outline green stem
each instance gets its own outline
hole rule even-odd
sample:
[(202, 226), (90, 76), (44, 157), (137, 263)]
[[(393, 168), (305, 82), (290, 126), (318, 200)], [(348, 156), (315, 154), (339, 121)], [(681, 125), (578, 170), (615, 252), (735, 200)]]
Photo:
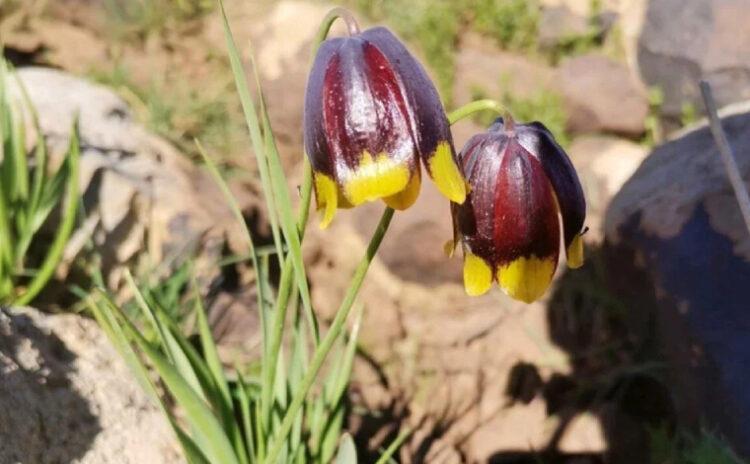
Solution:
[(277, 434), (272, 442), (269, 453), (264, 461), (269, 464), (275, 464), (277, 458), (292, 427), (295, 417), (302, 405), (322, 365), (336, 340), (339, 336), (372, 261), (385, 235), (394, 213), (394, 209), (386, 208), (371, 239), (366, 252), (355, 271), (346, 294), (328, 331), (315, 352), (309, 367), (284, 416)]
[[(274, 310), (274, 320), (269, 342), (269, 358), (261, 391), (262, 416), (265, 424), (270, 424), (272, 406), (273, 390), (284, 327), (293, 280), (294, 272), (292, 257), (289, 253), (283, 264), (279, 285), (278, 296)], [(297, 226), (301, 243), (303, 240), (308, 219), (312, 192), (312, 168), (308, 158), (304, 155), (303, 168), (303, 179), (301, 189), (301, 199), (298, 214)], [(348, 25), (353, 21), (353, 15), (343, 8), (334, 8), (325, 17), (316, 35), (313, 45), (313, 58), (321, 44), (326, 38), (335, 20), (340, 17), (346, 20)], [(313, 341), (318, 344), (319, 340), (317, 338)]]
[(509, 119), (513, 120), (508, 110), (500, 103), (494, 100), (488, 99), (483, 99), (481, 100), (473, 101), (449, 113), (448, 116), (449, 123), (452, 125), (461, 120), (477, 112), (490, 110), (504, 116)]

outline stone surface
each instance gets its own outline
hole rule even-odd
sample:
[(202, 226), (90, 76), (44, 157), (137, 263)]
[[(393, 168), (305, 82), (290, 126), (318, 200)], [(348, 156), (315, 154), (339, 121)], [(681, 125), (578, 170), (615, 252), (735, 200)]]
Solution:
[[(489, 98), (501, 99), (505, 92), (511, 92), (516, 97), (532, 97), (542, 88), (555, 88), (555, 73), (552, 68), (522, 55), (500, 50), (490, 41), (470, 34), (463, 38), (455, 58), (455, 75), (453, 91), (454, 106), (458, 107), (474, 100), (478, 92)], [(456, 140), (458, 148), (463, 141)]]
[(587, 241), (594, 241), (599, 242), (603, 237), (605, 212), (611, 200), (621, 187), (636, 170), (648, 153), (647, 148), (628, 140), (602, 135), (589, 135), (576, 138), (567, 151), (575, 167), (584, 190), (585, 197), (587, 201), (587, 211), (586, 224), (590, 229), (586, 236)]
[(54, 463), (73, 462), (89, 464), (183, 463), (173, 433), (161, 412), (143, 392), (124, 363), (94, 322), (76, 315), (47, 315), (31, 308), (1, 308), (0, 313), (0, 425), (0, 463)]
[(560, 45), (573, 38), (584, 36), (590, 33), (592, 27), (587, 16), (583, 16), (575, 13), (564, 5), (542, 9), (541, 16), (539, 22), (539, 42), (541, 46), (549, 48)]
[[(706, 79), (712, 84), (719, 106), (750, 98), (750, 30), (745, 26), (750, 20), (750, 11), (747, 0), (650, 0), (642, 7), (642, 20), (630, 19), (638, 33), (637, 47), (630, 46), (631, 53), (635, 50), (638, 67), (643, 80), (650, 86), (657, 86), (662, 89), (665, 97), (663, 111), (668, 115), (678, 118), (684, 103), (689, 103), (698, 108), (702, 108), (698, 83), (700, 79)], [(627, 15), (639, 15), (636, 10)]]
[(595, 54), (589, 54), (567, 60), (560, 66), (558, 78), (568, 117), (568, 128), (573, 132), (581, 133), (588, 132), (608, 132), (637, 137), (644, 132), (648, 106), (646, 94), (636, 78), (631, 74), (627, 67), (604, 56)]
[[(613, 200), (606, 217), (605, 257), (611, 271), (611, 284), (631, 310), (628, 315), (629, 323), (646, 343), (654, 343), (667, 364), (679, 415), (688, 422), (718, 428), (742, 453), (750, 453), (750, 396), (746, 387), (749, 380), (750, 346), (746, 343), (750, 322), (747, 316), (750, 275), (750, 235), (744, 225), (724, 168), (708, 128), (704, 125), (654, 150)], [(724, 117), (723, 123), (746, 185), (750, 184), (750, 112)]]
[(112, 288), (118, 288), (124, 264), (138, 263), (140, 258), (152, 263), (178, 261), (194, 251), (209, 261), (218, 256), (224, 243), (239, 243), (235, 222), (222, 196), (208, 175), (199, 170), (164, 140), (151, 134), (135, 121), (127, 104), (113, 91), (61, 71), (43, 68), (22, 68), (17, 74), (29, 94), (40, 119), (41, 129), (53, 154), (58, 157), (66, 150), (74, 117), (78, 115), (81, 147), (80, 190), (83, 194), (86, 217), (66, 247), (60, 277), (64, 278), (71, 263), (87, 244), (94, 242), (102, 258), (102, 269)]

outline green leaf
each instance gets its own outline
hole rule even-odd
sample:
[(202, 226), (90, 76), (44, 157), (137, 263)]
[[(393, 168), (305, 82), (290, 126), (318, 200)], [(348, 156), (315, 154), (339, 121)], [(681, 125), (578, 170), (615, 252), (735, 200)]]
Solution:
[(357, 464), (357, 457), (356, 448), (353, 440), (351, 436), (347, 433), (342, 435), (337, 456), (336, 454), (335, 464)]
[(17, 298), (15, 304), (20, 305), (28, 304), (44, 287), (52, 276), (62, 256), (66, 244), (74, 228), (79, 200), (78, 192), (80, 147), (78, 137), (78, 124), (77, 119), (73, 125), (69, 147), (65, 162), (68, 166), (69, 171), (65, 184), (65, 198), (66, 204), (62, 216), (62, 221), (58, 228), (54, 239), (37, 273), (28, 285), (26, 291)]
[(408, 428), (400, 434), (389, 446), (381, 455), (375, 464), (385, 464), (391, 462), (393, 456), (403, 443), (411, 434), (414, 430)]
[(161, 353), (154, 349), (130, 322), (120, 314), (123, 319), (125, 329), (128, 334), (136, 343), (150, 361), (166, 386), (184, 412), (186, 419), (191, 425), (196, 434), (197, 441), (204, 446), (203, 451), (210, 462), (225, 464), (239, 464), (239, 461), (226, 434), (208, 406), (195, 392), (189, 384)]
[(283, 262), (283, 252), (278, 229), (278, 219), (275, 204), (275, 190), (272, 185), (272, 181), (269, 175), (268, 163), (264, 149), (264, 141), (256, 110), (249, 91), (239, 52), (234, 41), (222, 1), (218, 0), (223, 28), (231, 67), (243, 111), (257, 162), (266, 203), (269, 221), (272, 228), (272, 233), (280, 262)]

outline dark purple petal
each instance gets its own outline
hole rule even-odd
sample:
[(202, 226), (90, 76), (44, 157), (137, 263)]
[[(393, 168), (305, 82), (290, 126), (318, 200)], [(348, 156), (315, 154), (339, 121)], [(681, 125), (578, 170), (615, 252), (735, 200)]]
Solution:
[(583, 229), (586, 211), (586, 206), (584, 194), (576, 172), (570, 160), (565, 152), (554, 139), (551, 133), (542, 123), (534, 122), (530, 124), (517, 126), (519, 141), (529, 152), (535, 155), (540, 162), (555, 191), (563, 222), (564, 242), (567, 249), (573, 240)]

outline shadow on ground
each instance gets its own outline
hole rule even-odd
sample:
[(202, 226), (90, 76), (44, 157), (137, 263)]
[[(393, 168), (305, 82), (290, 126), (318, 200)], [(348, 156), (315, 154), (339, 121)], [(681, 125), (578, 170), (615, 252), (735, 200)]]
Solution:
[[(672, 397), (664, 379), (665, 369), (650, 344), (651, 334), (642, 332), (649, 324), (632, 325), (629, 321), (630, 309), (607, 291), (609, 279), (618, 277), (607, 272), (601, 248), (591, 250), (586, 266), (578, 270), (565, 272), (558, 281), (549, 302), (547, 316), (551, 340), (568, 354), (573, 372), (567, 375), (556, 373), (544, 382), (536, 365), (521, 362), (514, 366), (505, 392), (510, 401), (528, 403), (540, 395), (545, 400), (547, 416), (559, 418), (557, 427), (545, 449), (534, 452), (499, 451), (490, 458), (491, 463), (632, 463), (649, 463), (655, 431), (671, 436), (674, 432), (676, 419)], [(566, 454), (558, 451), (558, 445), (572, 419), (582, 413), (593, 414), (600, 420), (606, 444), (606, 451), (601, 454)]]

